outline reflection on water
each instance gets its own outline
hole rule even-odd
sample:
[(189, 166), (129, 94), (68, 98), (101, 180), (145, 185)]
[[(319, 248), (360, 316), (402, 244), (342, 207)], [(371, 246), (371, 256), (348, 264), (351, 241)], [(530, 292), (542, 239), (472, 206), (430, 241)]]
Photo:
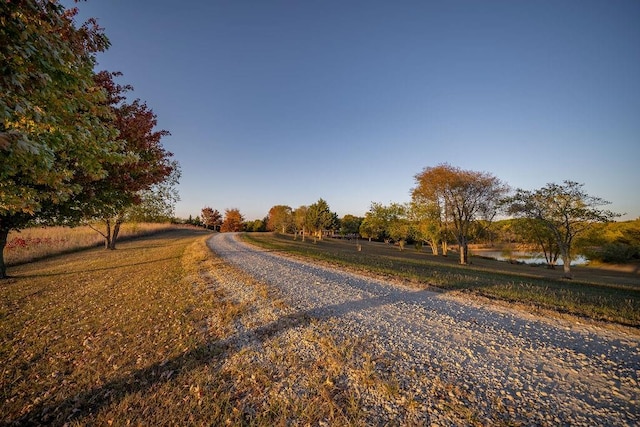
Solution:
[[(511, 253), (507, 253), (499, 251), (481, 251), (475, 254), (484, 257), (493, 258), (502, 261), (513, 261), (528, 264), (546, 264), (546, 260), (543, 253), (516, 251), (512, 251)], [(572, 260), (571, 265), (583, 265), (588, 263), (588, 259), (581, 255), (578, 255)], [(560, 266), (564, 264), (560, 257), (555, 264)]]

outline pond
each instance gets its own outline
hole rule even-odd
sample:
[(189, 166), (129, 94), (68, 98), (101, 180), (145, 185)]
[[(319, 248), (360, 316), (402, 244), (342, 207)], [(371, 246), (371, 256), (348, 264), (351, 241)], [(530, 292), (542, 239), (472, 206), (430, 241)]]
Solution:
[[(529, 264), (547, 264), (543, 253), (537, 252), (513, 251), (510, 253), (499, 251), (487, 251), (483, 250), (481, 251), (473, 252), (474, 255), (491, 258), (502, 261), (507, 261), (511, 260), (522, 263)], [(588, 259), (581, 255), (576, 255), (571, 263), (571, 266), (578, 265), (584, 265), (588, 263)], [(563, 265), (562, 259), (558, 258), (556, 265), (561, 266)]]

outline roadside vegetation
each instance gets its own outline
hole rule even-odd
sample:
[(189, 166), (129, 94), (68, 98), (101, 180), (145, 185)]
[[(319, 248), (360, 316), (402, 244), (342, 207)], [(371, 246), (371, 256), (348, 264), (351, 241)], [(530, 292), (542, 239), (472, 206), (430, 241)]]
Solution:
[[(24, 263), (63, 253), (72, 252), (93, 247), (104, 245), (104, 237), (89, 226), (67, 227), (55, 226), (53, 227), (32, 227), (17, 231), (10, 232), (5, 250), (5, 261), (8, 266)], [(139, 237), (173, 229), (178, 226), (168, 223), (127, 223), (122, 226), (120, 233), (120, 239), (125, 240), (135, 237)]]
[(268, 233), (244, 234), (246, 240), (268, 249), (310, 258), (365, 273), (372, 273), (390, 279), (396, 279), (422, 288), (431, 287), (444, 291), (455, 291), (525, 305), (528, 310), (546, 310), (632, 326), (640, 326), (640, 276), (635, 272), (618, 272), (587, 267), (574, 268), (574, 280), (565, 280), (561, 272), (539, 266), (515, 265), (504, 262), (472, 256), (470, 265), (459, 265), (455, 256), (436, 257), (414, 249), (401, 251), (393, 245), (376, 242), (330, 239), (315, 242), (311, 241), (294, 240), (294, 236)]

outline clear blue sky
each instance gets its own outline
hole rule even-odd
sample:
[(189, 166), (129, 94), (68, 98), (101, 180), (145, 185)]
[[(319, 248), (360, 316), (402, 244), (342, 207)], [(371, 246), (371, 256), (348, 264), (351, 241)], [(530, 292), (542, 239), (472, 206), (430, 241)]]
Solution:
[(466, 169), (490, 172), (512, 186), (531, 190), (567, 179), (584, 183), (586, 192), (613, 202), (609, 207), (632, 219), (640, 217), (640, 0), (514, 1), (169, 1), (93, 0), (78, 4), (81, 18), (96, 16), (113, 44), (109, 51), (99, 56), (99, 68), (125, 73), (120, 82), (134, 85), (133, 96), (145, 100), (158, 116), (159, 126), (173, 134), (163, 141), (183, 167), (177, 216), (198, 215), (205, 204), (219, 210), (238, 208), (248, 220), (264, 217), (272, 205), (285, 204), (294, 208), (324, 198), (338, 215), (364, 215), (372, 202), (408, 202), (415, 175), (425, 167), (445, 162)]

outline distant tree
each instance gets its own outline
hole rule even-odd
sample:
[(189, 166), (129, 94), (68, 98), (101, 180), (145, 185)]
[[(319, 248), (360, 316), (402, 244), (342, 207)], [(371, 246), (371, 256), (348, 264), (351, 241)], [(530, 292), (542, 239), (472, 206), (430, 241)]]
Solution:
[(305, 226), (320, 239), (322, 238), (323, 231), (331, 229), (337, 225), (337, 215), (331, 211), (326, 201), (321, 198), (315, 203), (310, 205), (306, 213)]
[(608, 263), (626, 263), (630, 261), (640, 259), (640, 218), (632, 221), (625, 221), (604, 223), (596, 224), (576, 239), (575, 245), (577, 251), (584, 255), (590, 260)]
[(135, 204), (128, 209), (127, 217), (129, 221), (140, 222), (169, 222), (174, 218), (175, 212), (175, 205), (180, 199), (178, 191), (176, 187), (178, 185), (181, 172), (178, 162), (173, 162), (173, 169), (170, 175), (162, 182), (152, 185), (149, 189), (139, 192), (140, 204)]
[(266, 216), (260, 220), (256, 220), (256, 224), (258, 224), (258, 221), (260, 225), (258, 229), (254, 230), (256, 231), (261, 232), (266, 232), (267, 230), (267, 225), (268, 217)]
[(104, 176), (107, 165), (122, 162), (115, 128), (105, 120), (111, 113), (104, 104), (105, 94), (94, 83), (95, 54), (108, 48), (109, 42), (93, 18), (77, 28), (72, 20), (77, 12), (76, 8), (67, 10), (55, 0), (0, 1), (0, 255), (0, 278), (6, 277), (3, 251), (10, 230), (23, 228), (30, 222), (71, 224), (80, 220), (82, 212), (74, 208), (74, 199), (83, 192), (86, 184)]
[(393, 241), (399, 243), (402, 250), (406, 241), (411, 235), (412, 228), (408, 216), (408, 209), (406, 205), (397, 203), (390, 203), (389, 205), (373, 202), (360, 227), (360, 232), (365, 238), (374, 239), (382, 239), (386, 242)]
[(600, 198), (591, 196), (583, 191), (583, 184), (572, 181), (565, 180), (562, 185), (551, 183), (540, 189), (533, 191), (518, 189), (515, 195), (505, 199), (509, 212), (514, 216), (533, 219), (545, 225), (552, 234), (559, 249), (563, 263), (564, 274), (565, 278), (572, 278), (570, 264), (572, 260), (572, 245), (575, 238), (590, 228), (594, 223), (603, 222), (609, 222), (620, 214), (597, 208), (610, 203)]
[(222, 232), (236, 232), (243, 231), (244, 218), (238, 209), (234, 208), (232, 209), (226, 209), (224, 217), (220, 230)]
[(392, 240), (397, 243), (400, 250), (403, 250), (407, 240), (411, 235), (412, 229), (411, 224), (408, 218), (408, 209), (406, 205), (397, 203), (392, 203), (385, 207), (386, 212), (386, 216), (388, 220), (387, 225), (387, 233)]
[(518, 218), (513, 224), (513, 230), (522, 242), (527, 243), (532, 243), (538, 246), (543, 252), (548, 268), (553, 269), (555, 268), (557, 261), (560, 256), (560, 249), (554, 234), (544, 222), (533, 218)]
[(258, 219), (251, 221), (249, 221), (245, 222), (244, 226), (244, 230), (246, 231), (253, 232), (263, 232), (267, 231), (266, 225), (267, 223), (267, 218), (262, 219)]
[(509, 219), (504, 219), (497, 221), (493, 223), (493, 227), (496, 233), (496, 239), (500, 242), (509, 244), (518, 243), (525, 243), (525, 240), (520, 238), (519, 234), (516, 229), (517, 229), (516, 223), (519, 219)]
[[(407, 214), (412, 228), (412, 235), (418, 241), (428, 243), (434, 256), (438, 254), (438, 249), (442, 241), (447, 238), (441, 217), (441, 213), (437, 206), (432, 204), (424, 204), (412, 202), (409, 207)], [(443, 246), (443, 251), (445, 251), (446, 246)]]
[(269, 231), (276, 231), (284, 234), (292, 230), (294, 221), (292, 208), (285, 205), (274, 205), (269, 211), (266, 224), (266, 229)]
[(297, 239), (298, 234), (300, 234), (303, 242), (305, 240), (306, 226), (306, 221), (308, 206), (302, 205), (297, 208), (293, 213), (293, 223), (295, 235), (293, 240)]
[(340, 225), (339, 232), (342, 235), (355, 235), (359, 233), (360, 227), (363, 221), (363, 218), (359, 217), (349, 214), (343, 216), (339, 221)]
[(460, 247), (460, 264), (468, 264), (468, 244), (472, 237), (472, 233), (482, 231), (479, 226), (483, 224), (489, 224), (498, 212), (501, 200), (508, 191), (508, 187), (497, 178), (488, 173), (465, 170), (446, 164), (442, 164), (435, 167), (428, 167), (415, 176), (416, 186), (412, 191), (412, 199), (414, 203), (437, 207), (440, 211), (440, 215), (451, 229)]
[(218, 210), (215, 210), (210, 207), (206, 206), (201, 211), (201, 219), (202, 223), (207, 229), (211, 229), (215, 231), (218, 231), (222, 223), (222, 216)]
[(377, 239), (378, 237), (374, 228), (366, 214), (359, 228), (359, 234), (364, 238), (370, 241), (373, 239)]
[(389, 236), (388, 232), (389, 226), (389, 220), (388, 211), (384, 205), (373, 201), (369, 210), (366, 214), (360, 228), (360, 232), (363, 237), (370, 239), (383, 239), (388, 240)]

